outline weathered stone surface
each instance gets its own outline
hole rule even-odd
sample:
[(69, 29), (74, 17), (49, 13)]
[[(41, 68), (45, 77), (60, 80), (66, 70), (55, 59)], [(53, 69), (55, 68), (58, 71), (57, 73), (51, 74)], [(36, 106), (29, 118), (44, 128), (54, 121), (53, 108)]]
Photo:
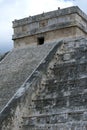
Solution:
[(87, 34), (87, 17), (78, 7), (74, 6), (75, 7), (71, 7), (54, 11), (34, 16), (30, 17), (32, 16), (19, 20), (17, 20), (13, 21), (14, 35), (13, 34), (14, 45), (16, 48), (20, 47), (24, 45), (24, 46), (28, 44), (38, 44), (37, 41), (38, 37), (44, 36), (43, 37), (45, 42), (55, 40), (59, 38), (75, 37), (80, 36), (84, 36), (84, 38)]
[[(19, 20), (13, 22), (14, 31), (15, 35), (14, 38), (16, 47), (21, 46), (20, 48), (15, 49), (6, 56), (0, 63), (0, 108), (1, 110), (6, 103), (6, 105), (0, 114), (0, 130), (87, 130), (87, 39), (85, 38), (87, 30), (87, 16), (77, 7), (71, 7), (66, 9), (55, 11)], [(35, 45), (39, 39), (41, 44)], [(58, 39), (62, 37), (68, 37), (62, 40)], [(25, 45), (31, 43), (31, 45), (25, 47)], [(47, 40), (50, 43), (46, 43)], [(46, 44), (42, 45), (42, 42)], [(15, 94), (12, 98), (12, 96), (15, 92)], [(76, 37), (81, 36), (83, 37)]]
[[(53, 49), (51, 49), (46, 57), (41, 63), (38, 67), (26, 81), (24, 84), (18, 91), (13, 98), (1, 113), (0, 117), (1, 129), (2, 130), (11, 130), (16, 130), (14, 129), (21, 130), (40, 130), (38, 129), (46, 130), (44, 129), (51, 130), (58, 130), (56, 129), (63, 130), (86, 130), (87, 128), (87, 86), (86, 88), (87, 80), (87, 67), (86, 52), (87, 40), (83, 38), (82, 39), (64, 40), (54, 45)], [(66, 60), (64, 59), (64, 55), (68, 55), (67, 54), (71, 56)]]
[(29, 46), (19, 49), (15, 49), (7, 55), (3, 61), (1, 62), (0, 63), (0, 112), (6, 104), (11, 98), (17, 90), (24, 82), (27, 78), (34, 70), (40, 63), (41, 61), (46, 55), (50, 50), (56, 43), (50, 43), (52, 44), (47, 43), (49, 44), (45, 44), (41, 46)]

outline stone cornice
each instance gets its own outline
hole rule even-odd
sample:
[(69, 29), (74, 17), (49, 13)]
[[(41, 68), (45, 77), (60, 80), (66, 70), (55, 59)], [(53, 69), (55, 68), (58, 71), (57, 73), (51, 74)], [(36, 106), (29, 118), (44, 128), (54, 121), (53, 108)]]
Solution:
[(56, 30), (61, 29), (72, 27), (76, 27), (75, 26), (79, 28), (84, 32), (87, 33), (87, 30), (84, 26), (84, 25), (75, 20), (76, 21), (67, 22), (63, 22), (58, 24), (50, 25), (49, 27), (45, 27), (41, 29), (42, 28), (38, 28), (25, 33), (21, 33), (16, 35), (17, 34), (13, 35), (12, 40), (13, 38), (13, 40), (25, 37), (39, 34), (39, 33), (43, 33)]
[(81, 16), (81, 17), (87, 21), (87, 16), (84, 12), (79, 9), (79, 7), (75, 6), (67, 8), (63, 9), (60, 9), (53, 11), (45, 13), (39, 14), (40, 15), (30, 16), (23, 19), (13, 21), (13, 28), (24, 25), (29, 24), (34, 22), (38, 22), (39, 21), (53, 18), (67, 15), (71, 14), (76, 13)]

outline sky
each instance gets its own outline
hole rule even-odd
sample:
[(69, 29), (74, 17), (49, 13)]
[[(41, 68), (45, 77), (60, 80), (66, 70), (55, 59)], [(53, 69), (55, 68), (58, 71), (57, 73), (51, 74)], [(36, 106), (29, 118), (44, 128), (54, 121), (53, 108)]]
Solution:
[(72, 6), (79, 6), (81, 10), (82, 9), (86, 14), (87, 12), (87, 0), (0, 0), (0, 53), (6, 52), (10, 50), (12, 50), (13, 46), (12, 36), (13, 34), (12, 21), (16, 20), (14, 19), (19, 19), (30, 16), (38, 14), (45, 12), (52, 11), (52, 10), (56, 10), (59, 8), (57, 7), (64, 8)]

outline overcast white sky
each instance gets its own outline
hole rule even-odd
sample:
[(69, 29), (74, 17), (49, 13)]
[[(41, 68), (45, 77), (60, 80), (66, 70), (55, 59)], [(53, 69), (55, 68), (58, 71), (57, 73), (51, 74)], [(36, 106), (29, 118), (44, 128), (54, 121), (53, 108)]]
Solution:
[(87, 12), (87, 0), (0, 0), (0, 52), (4, 52), (9, 50), (13, 48), (13, 43), (12, 39), (11, 41), (13, 32), (12, 27), (12, 22), (14, 19), (18, 19), (30, 16), (37, 14), (39, 14), (43, 12), (43, 11), (45, 12), (49, 11), (56, 10), (58, 7), (63, 8), (75, 5), (75, 6), (78, 5), (86, 14)]

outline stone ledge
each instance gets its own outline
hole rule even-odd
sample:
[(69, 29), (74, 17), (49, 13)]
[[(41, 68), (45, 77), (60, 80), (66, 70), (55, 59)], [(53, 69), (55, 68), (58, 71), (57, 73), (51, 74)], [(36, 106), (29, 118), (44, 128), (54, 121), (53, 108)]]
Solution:
[(17, 20), (13, 21), (13, 28), (18, 27), (16, 26), (24, 25), (39, 21), (43, 20), (57, 17), (66, 15), (76, 13), (78, 14), (87, 21), (87, 16), (84, 12), (79, 9), (80, 8), (76, 6), (72, 6), (74, 7), (71, 7), (63, 9), (53, 11), (45, 13), (43, 13), (39, 15), (32, 16), (19, 20)]
[(13, 35), (12, 39), (15, 40), (16, 39), (25, 37), (34, 35), (47, 32), (56, 30), (63, 29), (71, 27), (76, 27), (76, 26), (82, 30), (83, 32), (87, 33), (87, 29), (85, 29), (84, 24), (83, 26), (80, 22), (79, 24), (78, 21), (73, 21), (69, 22), (64, 23), (66, 22), (64, 22), (59, 24), (55, 24), (48, 27), (45, 27), (41, 29), (36, 29), (29, 31), (31, 32), (16, 34), (18, 35)]

